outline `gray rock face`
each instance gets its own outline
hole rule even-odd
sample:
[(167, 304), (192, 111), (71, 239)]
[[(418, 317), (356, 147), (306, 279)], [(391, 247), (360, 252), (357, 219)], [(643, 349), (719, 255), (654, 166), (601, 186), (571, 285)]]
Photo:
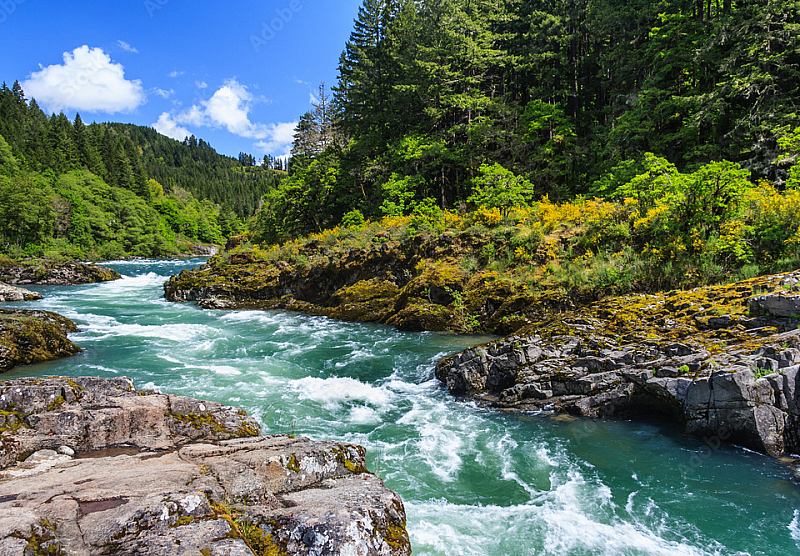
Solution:
[(402, 500), (366, 469), (364, 448), (354, 445), (281, 436), (261, 437), (256, 422), (239, 409), (179, 396), (137, 391), (129, 379), (52, 378), (22, 379), (0, 383), (0, 442), (0, 554), (11, 556), (27, 554), (26, 547), (37, 546), (45, 553), (78, 555), (129, 554), (255, 555), (278, 549), (291, 554), (393, 555), (410, 553)]
[(751, 312), (757, 314), (766, 313), (770, 315), (781, 317), (795, 317), (800, 315), (800, 295), (786, 295), (770, 294), (750, 298), (749, 303), (749, 308)]
[(26, 289), (13, 286), (0, 282), (0, 302), (16, 302), (37, 300), (42, 299), (43, 296), (37, 292), (34, 292)]
[(800, 451), (800, 370), (800, 332), (796, 330), (762, 338), (756, 350), (734, 349), (714, 356), (701, 347), (678, 344), (659, 346), (637, 343), (619, 344), (617, 338), (603, 338), (589, 330), (585, 336), (556, 336), (547, 341), (538, 336), (512, 337), (466, 350), (439, 362), (435, 374), (454, 395), (494, 407), (522, 410), (553, 410), (589, 417), (629, 417), (639, 415), (662, 415), (683, 425), (686, 434), (731, 442), (773, 455)]

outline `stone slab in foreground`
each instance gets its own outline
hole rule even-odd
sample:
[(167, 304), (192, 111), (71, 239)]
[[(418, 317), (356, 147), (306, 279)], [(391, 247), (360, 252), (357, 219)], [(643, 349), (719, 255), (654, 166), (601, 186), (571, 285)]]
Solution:
[(236, 408), (179, 396), (135, 390), (130, 379), (56, 378), (0, 381), (0, 554), (11, 556), (28, 554), (32, 548), (48, 554), (90, 555), (109, 554), (186, 555), (335, 554), (383, 555), (410, 554), (402, 500), (366, 469), (364, 448), (355, 445), (281, 436), (260, 437), (257, 422)]

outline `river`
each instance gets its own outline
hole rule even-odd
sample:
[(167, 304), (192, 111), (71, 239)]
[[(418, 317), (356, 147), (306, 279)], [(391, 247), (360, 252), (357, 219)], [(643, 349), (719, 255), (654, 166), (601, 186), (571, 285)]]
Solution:
[(335, 321), (286, 312), (211, 311), (163, 300), (162, 283), (171, 275), (202, 261), (126, 261), (107, 264), (122, 274), (124, 279), (109, 283), (68, 287), (34, 287), (47, 296), (42, 301), (6, 305), (53, 310), (73, 319), (81, 329), (70, 338), (85, 350), (73, 358), (15, 369), (0, 378), (55, 375), (129, 376), (139, 388), (154, 389), (241, 406), (260, 421), (265, 433), (287, 433), (359, 443), (368, 449), (369, 467), (405, 500), (414, 555), (787, 555), (800, 553), (800, 489), (784, 466), (769, 457), (743, 449), (682, 437), (675, 428), (661, 424), (587, 420), (544, 414), (515, 414), (485, 410), (454, 400), (432, 376), (436, 360), (486, 339), (434, 333), (406, 333), (387, 327)]

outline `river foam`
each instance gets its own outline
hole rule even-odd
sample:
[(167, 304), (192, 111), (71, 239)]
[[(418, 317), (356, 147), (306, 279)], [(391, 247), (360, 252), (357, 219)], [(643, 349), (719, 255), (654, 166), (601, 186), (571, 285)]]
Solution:
[[(369, 466), (405, 499), (414, 555), (626, 555), (790, 555), (800, 551), (800, 495), (788, 472), (768, 458), (726, 446), (707, 455), (702, 443), (679, 437), (657, 425), (583, 420), (545, 414), (506, 414), (455, 401), (432, 376), (437, 359), (484, 340), (432, 333), (414, 334), (378, 326), (339, 322), (280, 311), (204, 311), (191, 304), (165, 303), (161, 283), (186, 265), (186, 261), (125, 261), (113, 264), (124, 277), (117, 282), (71, 287), (41, 287), (46, 296), (42, 302), (11, 304), (59, 311), (79, 323), (80, 332), (71, 336), (85, 351), (77, 357), (12, 371), (6, 376), (72, 374), (131, 377), (137, 386), (239, 405), (258, 419), (267, 433), (286, 433), (358, 443), (367, 447)], [(699, 453), (708, 456), (687, 475), (684, 464)]]

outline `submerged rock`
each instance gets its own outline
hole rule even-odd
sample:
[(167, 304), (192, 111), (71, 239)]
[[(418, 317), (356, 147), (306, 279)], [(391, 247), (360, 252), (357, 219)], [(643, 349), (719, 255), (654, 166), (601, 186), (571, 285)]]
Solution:
[(79, 353), (80, 349), (67, 338), (67, 334), (78, 330), (76, 325), (67, 318), (52, 312), (0, 309), (0, 373), (7, 371), (17, 365), (23, 365), (46, 361)]
[(382, 481), (367, 471), (364, 448), (355, 445), (282, 436), (261, 436), (257, 423), (243, 411), (216, 403), (178, 396), (136, 390), (129, 379), (55, 378), (0, 381), (0, 442), (0, 554), (25, 556), (32, 545), (49, 554), (224, 554), (251, 555), (272, 554), (338, 554), (381, 555), (410, 554), (403, 504), (398, 495), (384, 487)]

